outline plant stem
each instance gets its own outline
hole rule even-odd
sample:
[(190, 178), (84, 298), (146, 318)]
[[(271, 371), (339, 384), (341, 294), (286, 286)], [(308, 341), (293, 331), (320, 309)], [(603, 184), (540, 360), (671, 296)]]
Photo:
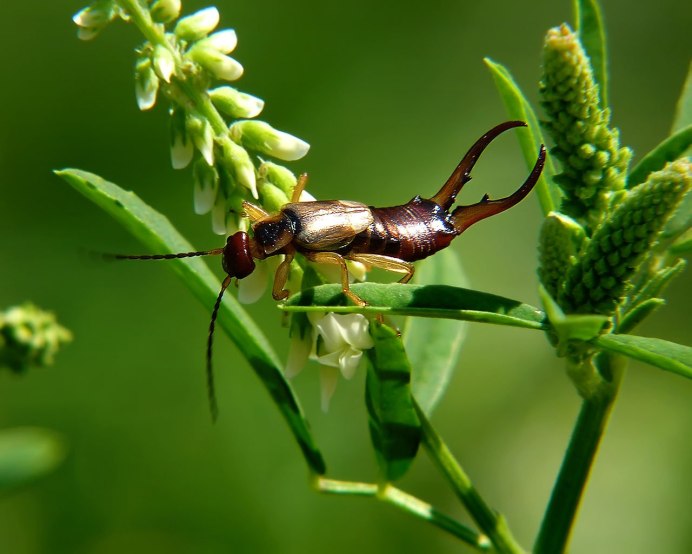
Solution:
[(534, 554), (554, 554), (563, 552), (566, 548), (582, 495), (594, 460), (608, 421), (619, 387), (626, 362), (619, 356), (603, 355), (599, 366), (606, 366), (609, 380), (603, 381), (591, 397), (584, 400), (543, 519), (534, 548)]
[(452, 518), (438, 511), (431, 505), (389, 484), (378, 486), (377, 484), (358, 482), (335, 480), (316, 476), (314, 480), (314, 487), (317, 491), (330, 494), (372, 497), (396, 507), (414, 516), (422, 519), (443, 530), (448, 532), (476, 549), (483, 552), (491, 550), (492, 545), (487, 537), (459, 523)]
[(423, 435), (423, 443), (429, 455), (448, 480), (458, 497), (481, 529), (489, 538), (497, 552), (501, 554), (517, 554), (525, 552), (511, 534), (505, 518), (494, 510), (486, 503), (472, 484), (469, 478), (451, 453), (449, 449), (431, 425), (421, 408), (414, 402), (417, 413), (420, 419)]

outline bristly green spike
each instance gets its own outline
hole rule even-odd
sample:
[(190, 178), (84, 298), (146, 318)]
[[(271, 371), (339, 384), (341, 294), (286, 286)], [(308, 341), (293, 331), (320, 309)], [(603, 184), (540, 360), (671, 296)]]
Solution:
[(660, 171), (651, 174), (646, 182), (623, 194), (623, 198), (607, 218), (595, 231), (589, 244), (580, 257), (578, 262), (568, 273), (564, 290), (558, 300), (563, 309), (568, 313), (585, 313), (612, 314), (622, 298), (630, 279), (634, 275), (647, 254), (655, 244), (661, 230), (692, 185), (692, 165), (689, 159), (680, 159), (667, 165)]
[(631, 156), (629, 148), (620, 147), (618, 130), (610, 127), (610, 111), (599, 106), (599, 87), (595, 81), (590, 62), (576, 34), (566, 25), (549, 30), (544, 47), (544, 74), (540, 85), (542, 98), (541, 102), (548, 116), (545, 126), (555, 142), (555, 147), (550, 152), (561, 161), (563, 172), (554, 178), (566, 195), (561, 211), (585, 224), (590, 230), (595, 228), (613, 193), (624, 189), (626, 173)]
[(567, 270), (576, 263), (576, 257), (581, 249), (586, 238), (585, 232), (582, 226), (574, 220), (563, 214), (552, 211), (546, 218), (541, 228), (539, 240), (539, 267), (538, 271), (541, 282), (551, 296), (557, 298), (562, 288)]

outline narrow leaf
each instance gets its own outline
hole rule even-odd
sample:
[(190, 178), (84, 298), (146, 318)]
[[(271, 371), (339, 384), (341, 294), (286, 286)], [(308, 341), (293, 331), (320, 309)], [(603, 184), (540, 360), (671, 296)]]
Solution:
[[(403, 335), (407, 354), (413, 368), (412, 388), (413, 394), (419, 405), (428, 416), (431, 412), (443, 394), (456, 367), (467, 327), (465, 323), (443, 319), (425, 318), (408, 318), (405, 325)], [(441, 284), (463, 286), (468, 284), (456, 251), (448, 248), (425, 260), (416, 268), (415, 279), (417, 284)]]
[(589, 342), (603, 349), (639, 360), (673, 373), (692, 379), (692, 348), (660, 339), (629, 335), (616, 335), (611, 334), (600, 336)]
[[(269, 392), (291, 429), (309, 466), (317, 473), (324, 473), (325, 465), (321, 455), (314, 442), (296, 397), (280, 369), (281, 365), (268, 340), (233, 296), (226, 294), (219, 310), (217, 322), (227, 333), (255, 371)], [(162, 254), (195, 250), (178, 232), (165, 217), (146, 204), (133, 193), (126, 191), (94, 174), (74, 169), (66, 169), (56, 173), (82, 194), (102, 208), (120, 223), (147, 248), (153, 252)], [(212, 309), (221, 284), (201, 258), (172, 259), (166, 262), (207, 309)]]
[(357, 283), (350, 288), (368, 304), (364, 307), (343, 305), (347, 302), (339, 285), (334, 284), (324, 285), (303, 291), (291, 297), (280, 308), (287, 311), (330, 311), (340, 313), (356, 312), (370, 314), (409, 315), (413, 316), (452, 319), (481, 322), (540, 330), (548, 329), (543, 312), (532, 306), (510, 299), (478, 291), (443, 285), (416, 285), (365, 283)]
[(673, 133), (691, 125), (692, 125), (692, 63), (691, 61), (688, 71), (686, 79), (676, 106), (676, 110), (671, 131)]
[(369, 414), (369, 424), (371, 436), (379, 464), (387, 481), (393, 481), (403, 476), (410, 466), (417, 452), (421, 437), (420, 423), (414, 407), (410, 384), (411, 374), (411, 367), (398, 332), (385, 324), (373, 323), (371, 327), (371, 334), (375, 343), (374, 348), (368, 350), (368, 369), (366, 383), (366, 402)]
[(643, 157), (633, 169), (628, 176), (627, 183), (628, 188), (632, 188), (644, 182), (651, 172), (661, 170), (665, 164), (678, 158), (692, 145), (692, 124), (690, 124), (679, 130), (665, 139)]
[(48, 430), (37, 428), (15, 428), (0, 431), (0, 493), (4, 492), (33, 481), (52, 471), (63, 459), (65, 454), (65, 448), (61, 439), (57, 434)]
[(617, 329), (619, 333), (628, 333), (638, 326), (646, 318), (659, 308), (665, 305), (665, 300), (661, 298), (649, 298), (646, 300), (639, 303), (632, 308), (628, 310), (627, 314), (623, 317)]
[[(528, 124), (528, 130), (518, 132), (517, 136), (528, 167), (532, 168), (536, 160), (538, 146), (546, 143), (542, 135), (537, 117), (531, 106), (507, 69), (500, 64), (493, 61), (489, 58), (485, 58), (484, 62), (490, 71), (509, 115), (513, 119), (521, 120)], [(536, 186), (536, 193), (544, 216), (555, 210), (560, 198), (558, 190), (551, 185), (555, 172), (550, 156), (548, 156), (541, 176)]]
[(600, 6), (598, 0), (575, 0), (574, 5), (576, 25), (581, 43), (590, 59), (594, 77), (599, 86), (601, 107), (604, 108), (608, 107), (608, 83), (606, 42), (605, 29)]

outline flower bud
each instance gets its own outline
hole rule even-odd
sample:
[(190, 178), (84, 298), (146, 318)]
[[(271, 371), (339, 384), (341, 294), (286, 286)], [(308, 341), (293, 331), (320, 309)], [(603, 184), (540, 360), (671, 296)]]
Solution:
[(209, 212), (212, 208), (216, 199), (219, 187), (219, 175), (217, 169), (213, 166), (208, 165), (205, 160), (198, 160), (193, 167), (194, 191), (194, 209), (196, 214), (204, 214)]
[(200, 152), (208, 165), (212, 166), (214, 163), (214, 135), (211, 125), (208, 120), (193, 114), (188, 114), (186, 122), (188, 135), (192, 138), (194, 144)]
[(171, 160), (173, 169), (183, 169), (192, 161), (194, 150), (192, 141), (188, 135), (186, 124), (186, 118), (184, 110), (175, 108), (171, 110), (170, 128), (171, 138)]
[(258, 172), (259, 176), (264, 180), (271, 183), (279, 188), (283, 191), (287, 198), (291, 198), (297, 182), (295, 175), (286, 167), (267, 161), (263, 161), (259, 167)]
[(289, 202), (289, 198), (287, 196), (281, 189), (270, 183), (263, 180), (258, 188), (261, 203), (264, 208), (271, 212), (278, 212), (282, 206)]
[(234, 118), (252, 118), (257, 116), (262, 110), (264, 106), (264, 101), (259, 98), (241, 92), (229, 86), (223, 86), (208, 91), (212, 101), (217, 108), (224, 113)]
[(231, 29), (226, 29), (212, 34), (206, 38), (202, 39), (195, 44), (197, 46), (214, 49), (224, 54), (228, 54), (232, 52), (237, 45), (237, 36), (235, 30)]
[(254, 198), (258, 198), (257, 186), (254, 166), (247, 151), (243, 147), (228, 139), (221, 139), (220, 144), (225, 167), (230, 168), (232, 172), (232, 175), (236, 182), (249, 190)]
[(144, 57), (137, 60), (135, 67), (135, 88), (136, 98), (139, 109), (143, 111), (151, 109), (155, 105), (159, 84), (159, 80), (155, 72), (152, 67), (150, 58)]
[(228, 210), (226, 206), (226, 202), (222, 195), (218, 195), (216, 201), (213, 206), (211, 211), (212, 221), (212, 228), (213, 232), (219, 235), (227, 235), (227, 220)]
[(221, 52), (211, 47), (197, 44), (190, 49), (186, 55), (190, 59), (200, 65), (215, 77), (222, 80), (233, 81), (241, 77), (244, 71), (242, 65), (234, 59), (221, 53)]
[(287, 133), (275, 129), (265, 122), (244, 120), (233, 123), (230, 127), (231, 138), (246, 148), (266, 154), (283, 160), (290, 161), (300, 159), (306, 155), (310, 147), (308, 143)]
[(168, 23), (176, 19), (180, 15), (181, 7), (181, 0), (155, 0), (152, 5), (150, 11), (152, 19), (158, 23)]
[(112, 0), (97, 0), (87, 7), (76, 13), (73, 17), (73, 21), (78, 27), (78, 38), (82, 40), (91, 40), (118, 15), (118, 11), (117, 7)]
[(198, 40), (204, 37), (208, 34), (218, 25), (219, 19), (219, 13), (216, 7), (210, 7), (201, 10), (189, 16), (180, 19), (177, 24), (174, 31), (175, 35), (184, 40), (190, 42)]
[(541, 282), (547, 291), (552, 297), (557, 298), (569, 268), (576, 263), (576, 258), (586, 238), (585, 232), (582, 226), (566, 215), (556, 212), (551, 212), (545, 219), (541, 228), (539, 242), (539, 267), (538, 271)]
[(162, 45), (158, 45), (154, 48), (153, 57), (153, 66), (157, 76), (168, 83), (175, 70), (175, 60), (172, 52), (166, 47)]

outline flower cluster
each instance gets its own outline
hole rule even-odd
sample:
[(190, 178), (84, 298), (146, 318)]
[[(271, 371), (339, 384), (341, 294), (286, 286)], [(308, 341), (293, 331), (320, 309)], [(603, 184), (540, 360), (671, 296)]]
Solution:
[(162, 95), (170, 101), (171, 163), (177, 170), (193, 165), (195, 211), (200, 214), (211, 213), (213, 230), (219, 234), (229, 234), (247, 224), (240, 217), (243, 199), (259, 199), (263, 206), (275, 190), (264, 185), (278, 187), (283, 193), (281, 199), (288, 199), (291, 193), (284, 185), (288, 180), (295, 186), (295, 176), (287, 169), (272, 163), (269, 168), (260, 156), (267, 156), (286, 161), (298, 160), (307, 154), (310, 145), (299, 138), (275, 129), (269, 123), (252, 120), (263, 111), (264, 101), (224, 83), (238, 80), (243, 74), (243, 66), (230, 55), (237, 46), (237, 35), (233, 29), (218, 29), (220, 15), (214, 6), (181, 18), (181, 0), (157, 0), (146, 3), (135, 0), (97, 0), (72, 18), (79, 28), (79, 37), (86, 40), (93, 38), (109, 23), (117, 19), (134, 22), (148, 39), (138, 50), (135, 65), (135, 89), (138, 106), (142, 110), (151, 110)]
[(18, 373), (24, 371), (31, 366), (43, 367), (52, 364), (54, 357), (61, 345), (70, 341), (72, 337), (70, 331), (58, 324), (53, 314), (40, 309), (28, 303), (23, 305), (12, 307), (0, 313), (0, 367), (5, 366)]
[(554, 177), (565, 195), (561, 211), (578, 220), (588, 227), (595, 228), (613, 193), (623, 189), (631, 152), (627, 147), (620, 147), (618, 130), (610, 127), (610, 110), (599, 105), (599, 86), (595, 81), (590, 63), (577, 35), (566, 25), (549, 30), (545, 41), (544, 54), (544, 73), (540, 85), (541, 103), (549, 118), (544, 125), (555, 142), (555, 146), (550, 152), (562, 163), (562, 173)]
[(293, 325), (291, 347), (286, 368), (287, 377), (292, 378), (300, 372), (309, 358), (317, 362), (322, 366), (320, 375), (321, 385), (321, 404), (324, 411), (328, 410), (329, 404), (338, 382), (339, 373), (348, 381), (353, 378), (362, 358), (363, 351), (372, 348), (374, 344), (369, 332), (369, 320), (361, 314), (310, 313), (306, 316), (310, 323), (304, 322)]

